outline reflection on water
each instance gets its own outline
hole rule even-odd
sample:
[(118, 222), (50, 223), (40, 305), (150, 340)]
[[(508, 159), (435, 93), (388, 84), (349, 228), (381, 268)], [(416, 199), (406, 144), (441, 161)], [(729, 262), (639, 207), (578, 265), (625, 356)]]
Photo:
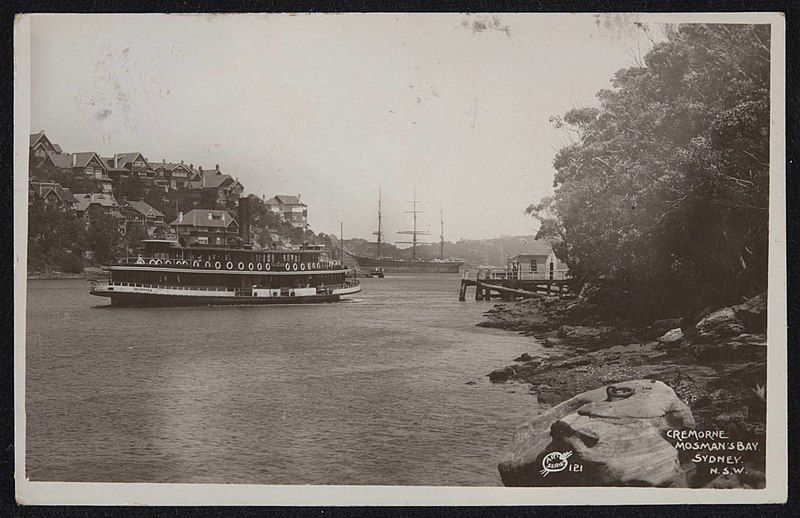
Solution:
[(520, 421), (536, 412), (535, 399), (524, 386), (491, 386), (484, 375), (522, 353), (539, 351), (533, 340), (515, 334), (473, 327), (489, 304), (457, 301), (458, 275), (398, 276), (364, 280), (364, 291), (356, 298), (339, 304), (181, 308), (101, 308), (107, 301), (89, 295), (87, 281), (28, 281), (27, 327), (27, 475), (33, 480), (117, 482), (214, 482), (296, 484), (500, 485), (496, 466)]

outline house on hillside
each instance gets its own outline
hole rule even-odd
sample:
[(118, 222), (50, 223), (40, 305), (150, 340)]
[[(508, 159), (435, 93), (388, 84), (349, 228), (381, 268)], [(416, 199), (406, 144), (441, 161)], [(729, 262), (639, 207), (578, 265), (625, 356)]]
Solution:
[(508, 268), (513, 272), (519, 272), (523, 278), (540, 279), (563, 279), (569, 276), (567, 265), (558, 259), (553, 250), (553, 246), (545, 240), (536, 240), (526, 244), (522, 252), (515, 256), (508, 259)]
[(157, 179), (164, 182), (167, 187), (171, 190), (176, 190), (190, 187), (190, 181), (194, 178), (195, 174), (193, 170), (181, 160), (180, 163), (171, 163), (162, 158), (162, 162), (156, 162), (150, 163), (152, 167)]
[(126, 232), (137, 226), (141, 227), (145, 231), (149, 237), (170, 238), (174, 236), (174, 230), (165, 222), (165, 215), (147, 203), (141, 200), (137, 201), (130, 201), (124, 200), (119, 208), (120, 213), (125, 219)]
[(211, 199), (217, 206), (230, 208), (232, 209), (238, 206), (239, 200), (244, 189), (241, 183), (236, 179), (227, 174), (223, 174), (220, 170), (217, 164), (214, 170), (203, 170), (201, 166), (198, 170), (194, 180), (190, 183), (191, 187), (202, 191), (207, 199)]
[(225, 210), (194, 209), (185, 214), (180, 212), (175, 220), (169, 224), (174, 229), (180, 243), (185, 246), (208, 245), (226, 245), (235, 243), (239, 235), (239, 225), (233, 216)]
[(61, 147), (57, 144), (52, 143), (45, 134), (43, 130), (29, 136), (29, 148), (30, 156), (43, 160), (48, 152), (57, 153), (62, 153)]
[(76, 216), (83, 219), (88, 228), (93, 216), (99, 214), (104, 214), (113, 218), (118, 229), (121, 233), (125, 234), (125, 218), (120, 214), (119, 205), (113, 195), (102, 193), (85, 193), (74, 195), (76, 201), (75, 208)]
[(40, 207), (54, 210), (62, 212), (68, 212), (74, 210), (77, 201), (69, 189), (63, 188), (60, 184), (52, 182), (29, 182), (29, 205), (40, 204)]
[(283, 220), (288, 222), (295, 227), (302, 228), (307, 228), (307, 205), (300, 201), (300, 194), (296, 195), (276, 195), (265, 202), (266, 207), (272, 212), (280, 215)]
[(144, 178), (154, 178), (155, 174), (152, 168), (142, 154), (138, 152), (131, 152), (127, 153), (120, 153), (116, 154), (112, 157), (104, 157), (102, 160), (106, 163), (108, 175), (114, 180), (122, 178), (128, 178), (134, 175)]
[(39, 167), (41, 171), (51, 171), (56, 177), (87, 180), (94, 185), (98, 192), (111, 193), (113, 189), (112, 179), (107, 175), (107, 165), (96, 152), (88, 152), (68, 153), (48, 151), (45, 155), (42, 163)]

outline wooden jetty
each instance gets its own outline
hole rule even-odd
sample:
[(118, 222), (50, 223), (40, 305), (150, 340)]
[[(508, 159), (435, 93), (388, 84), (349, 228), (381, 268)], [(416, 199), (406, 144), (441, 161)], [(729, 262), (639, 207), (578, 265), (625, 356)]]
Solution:
[(475, 280), (469, 278), (469, 270), (463, 270), (459, 295), (459, 301), (466, 301), (466, 287), (475, 286), (475, 300), (489, 300), (494, 297), (499, 297), (506, 301), (518, 297), (526, 298), (541, 297), (546, 297), (553, 294), (562, 294), (568, 292), (572, 281), (566, 270), (539, 272), (527, 272), (505, 268), (483, 268), (478, 270)]

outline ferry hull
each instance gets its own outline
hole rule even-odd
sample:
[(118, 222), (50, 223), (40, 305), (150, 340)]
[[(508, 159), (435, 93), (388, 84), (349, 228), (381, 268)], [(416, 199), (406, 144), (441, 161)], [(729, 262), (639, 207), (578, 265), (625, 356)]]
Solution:
[(414, 262), (409, 261), (389, 260), (353, 255), (352, 256), (361, 268), (383, 268), (384, 271), (390, 273), (458, 273), (460, 268), (465, 263), (461, 262), (418, 261)]
[(243, 296), (230, 298), (209, 296), (205, 297), (201, 296), (171, 295), (143, 293), (110, 293), (106, 291), (93, 291), (92, 295), (110, 298), (111, 306), (124, 307), (170, 307), (193, 306), (226, 305), (263, 305), (327, 303), (340, 301), (341, 294), (332, 294), (286, 297), (249, 297)]

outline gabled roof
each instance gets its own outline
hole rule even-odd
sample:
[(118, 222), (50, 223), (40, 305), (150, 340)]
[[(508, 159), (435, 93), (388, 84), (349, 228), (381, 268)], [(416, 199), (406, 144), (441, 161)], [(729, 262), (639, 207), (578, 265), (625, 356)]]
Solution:
[[(149, 165), (144, 156), (139, 152), (130, 152), (128, 153), (119, 153), (114, 155), (117, 159), (118, 168), (125, 165), (125, 164), (133, 162), (139, 157), (148, 165)], [(113, 156), (112, 158), (112, 167), (113, 165)]]
[(44, 198), (51, 192), (55, 193), (55, 195), (65, 203), (75, 203), (77, 201), (68, 188), (62, 187), (59, 183), (49, 182), (30, 182), (30, 187), (40, 198)]
[(545, 240), (541, 239), (531, 241), (526, 244), (521, 252), (513, 257), (528, 256), (548, 256), (553, 250), (552, 244)]
[(151, 215), (154, 217), (164, 217), (164, 214), (159, 211), (151, 206), (147, 203), (143, 201), (128, 201), (126, 205), (140, 213), (145, 216)]
[(209, 172), (203, 171), (203, 177), (200, 181), (201, 185), (205, 188), (218, 188), (224, 186), (228, 183), (234, 181), (233, 178), (226, 174), (217, 174), (213, 171)]
[(60, 169), (68, 169), (72, 167), (72, 155), (65, 153), (56, 153), (48, 151), (47, 154), (47, 158), (52, 162), (54, 166)]
[(306, 205), (301, 203), (298, 196), (292, 195), (276, 195), (267, 202), (274, 200), (279, 204), (284, 205)]
[[(177, 226), (191, 226), (227, 228), (230, 224), (235, 223), (238, 225), (234, 217), (224, 210), (208, 209), (194, 209), (183, 215), (182, 221), (179, 222), (180, 217), (169, 224)], [(220, 216), (220, 218), (209, 218), (209, 213), (213, 216)]]
[(103, 167), (107, 169), (108, 167), (104, 161), (97, 153), (93, 152), (80, 152), (72, 154), (73, 162), (72, 167), (86, 167), (91, 160), (96, 157)]
[(29, 135), (29, 147), (33, 147), (42, 137), (46, 138), (45, 135), (44, 131), (39, 131), (39, 132), (32, 134)]
[(61, 147), (57, 144), (51, 143), (54, 149), (57, 153), (62, 153), (63, 151)]
[(119, 166), (114, 168), (114, 157), (101, 157), (101, 161), (105, 163), (108, 171), (117, 172), (127, 172), (128, 170), (123, 167)]
[(80, 212), (84, 211), (91, 205), (95, 204), (104, 207), (118, 207), (117, 202), (113, 195), (98, 193), (84, 193), (82, 194), (75, 194), (76, 201), (77, 201), (75, 209)]

